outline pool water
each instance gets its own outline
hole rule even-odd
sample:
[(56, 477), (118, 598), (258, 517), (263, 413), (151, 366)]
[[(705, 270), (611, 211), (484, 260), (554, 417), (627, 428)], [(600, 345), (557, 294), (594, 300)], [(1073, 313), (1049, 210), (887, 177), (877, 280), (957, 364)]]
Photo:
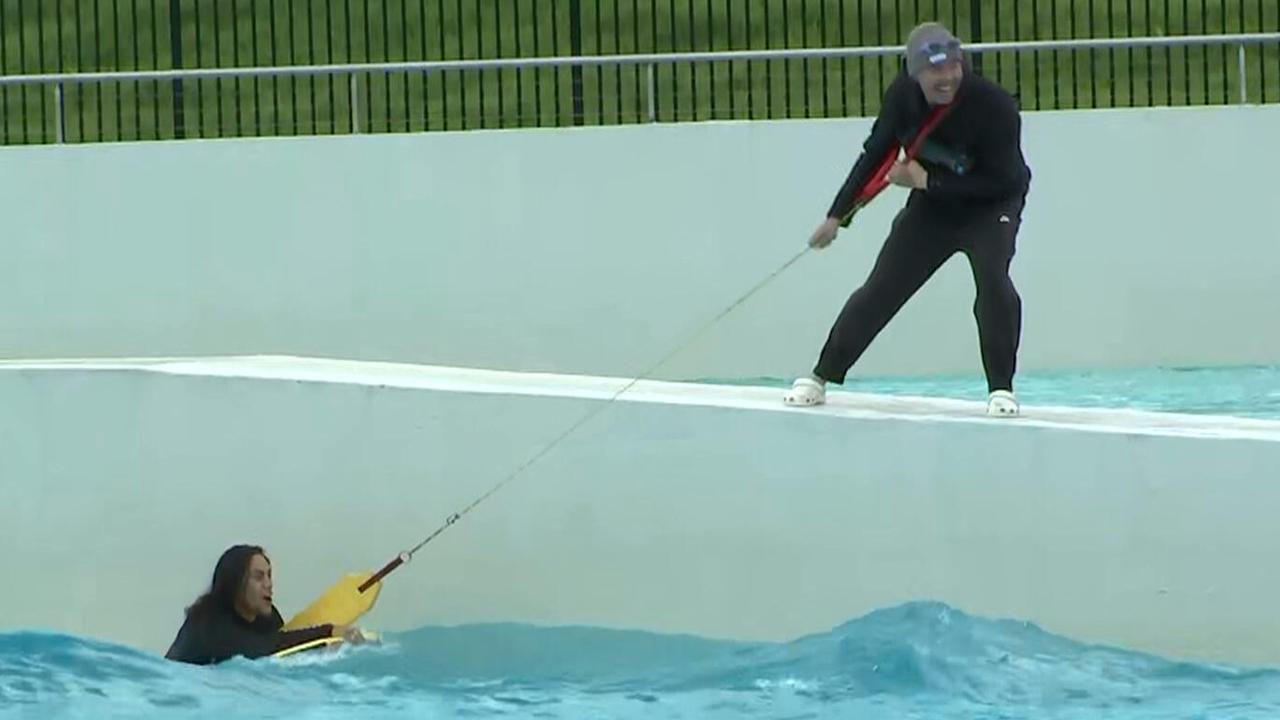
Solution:
[[(1176, 367), (1135, 370), (1034, 372), (1020, 373), (1015, 379), (1015, 387), (1021, 404), (1129, 409), (1270, 419), (1280, 419), (1280, 365), (1223, 367)], [(852, 372), (845, 386), (832, 388), (852, 392), (939, 397), (985, 401), (987, 391), (985, 380), (980, 374), (919, 377), (860, 377)], [(722, 384), (745, 384), (787, 387), (792, 379), (755, 378), (728, 381), (723, 379), (703, 379), (699, 381)]]
[(235, 660), (212, 668), (181, 665), (144, 652), (86, 638), (36, 632), (0, 633), (0, 718), (354, 718), (718, 718), (1118, 718), (1280, 718), (1280, 670), (1231, 667), (1175, 661), (1058, 637), (1024, 621), (975, 617), (939, 602), (914, 602), (873, 612), (826, 632), (784, 643), (743, 643), (592, 628), (501, 625), (430, 628), (385, 637), (382, 644), (275, 660)]

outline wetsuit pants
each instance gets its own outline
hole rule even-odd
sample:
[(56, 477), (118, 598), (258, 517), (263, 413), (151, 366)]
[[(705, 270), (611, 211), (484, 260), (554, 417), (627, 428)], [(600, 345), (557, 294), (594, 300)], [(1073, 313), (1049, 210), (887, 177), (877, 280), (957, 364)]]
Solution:
[(957, 217), (941, 215), (919, 203), (910, 203), (899, 213), (865, 283), (850, 295), (831, 329), (814, 371), (815, 376), (838, 385), (844, 382), (846, 374), (876, 336), (923, 284), (956, 252), (963, 252), (969, 260), (976, 288), (974, 309), (988, 391), (1012, 389), (1021, 329), (1021, 300), (1009, 274), (1021, 220), (1021, 204), (1006, 209), (974, 210)]

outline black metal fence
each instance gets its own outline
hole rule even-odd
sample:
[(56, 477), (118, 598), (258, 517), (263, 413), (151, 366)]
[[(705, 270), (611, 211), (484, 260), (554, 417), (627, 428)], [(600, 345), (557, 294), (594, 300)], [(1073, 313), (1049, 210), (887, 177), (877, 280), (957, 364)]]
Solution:
[[(814, 47), (896, 46), (919, 20), (940, 19), (969, 42), (1153, 36), (1280, 31), (1280, 4), (1275, 0), (0, 0), (0, 74), (256, 66)], [(264, 135), (381, 132), (587, 124), (726, 119), (858, 116), (874, 113), (898, 60), (870, 58), (682, 63), (656, 66), (587, 67), (408, 73), (360, 73), (354, 83), (342, 76), (86, 83), (0, 87), (0, 144)], [(1017, 93), (1026, 109), (1150, 106), (1280, 101), (1279, 43), (1240, 50), (1229, 46), (1053, 51), (1010, 51), (978, 57), (978, 70)]]

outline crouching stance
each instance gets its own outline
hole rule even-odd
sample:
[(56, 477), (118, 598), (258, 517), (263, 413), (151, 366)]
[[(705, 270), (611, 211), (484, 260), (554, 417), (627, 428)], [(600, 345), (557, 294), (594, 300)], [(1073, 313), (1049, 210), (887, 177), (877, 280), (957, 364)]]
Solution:
[[(807, 406), (825, 402), (826, 383), (840, 384), (867, 347), (914, 293), (957, 251), (967, 255), (976, 287), (975, 315), (989, 395), (988, 414), (1012, 417), (1020, 412), (1012, 389), (1021, 328), (1021, 301), (1009, 274), (1031, 175), (1021, 149), (1021, 120), (1015, 100), (998, 84), (972, 73), (957, 40), (940, 24), (926, 23), (913, 30), (908, 40), (903, 71), (888, 87), (883, 104), (859, 157), (821, 224), (808, 241), (815, 248), (827, 247), (856, 210), (858, 195), (873, 181), (886, 155), (913, 144), (919, 150), (914, 158), (895, 161), (886, 174), (890, 183), (912, 189), (863, 285), (852, 293), (837, 317), (810, 377), (799, 378), (784, 398), (788, 405)], [(926, 139), (913, 143), (928, 119), (933, 121)]]

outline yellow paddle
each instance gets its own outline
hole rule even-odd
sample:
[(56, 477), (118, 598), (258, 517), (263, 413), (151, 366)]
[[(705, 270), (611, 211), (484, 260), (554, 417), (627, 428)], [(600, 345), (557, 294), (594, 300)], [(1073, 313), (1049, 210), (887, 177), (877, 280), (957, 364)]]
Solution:
[(381, 580), (394, 569), (409, 559), (407, 553), (403, 553), (376, 573), (348, 573), (283, 626), (284, 631), (326, 624), (341, 625), (351, 625), (372, 609), (382, 588)]

